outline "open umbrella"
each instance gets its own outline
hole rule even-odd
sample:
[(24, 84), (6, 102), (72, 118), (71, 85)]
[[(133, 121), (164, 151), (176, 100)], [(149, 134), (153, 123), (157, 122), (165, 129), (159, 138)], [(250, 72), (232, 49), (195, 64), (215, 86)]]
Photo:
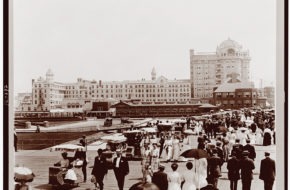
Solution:
[(86, 151), (86, 148), (82, 146), (71, 144), (60, 144), (62, 145), (58, 145), (51, 147), (50, 151), (64, 151), (73, 152), (78, 150), (79, 151)]
[(120, 134), (115, 134), (113, 135), (105, 136), (101, 137), (101, 140), (112, 142), (125, 142), (127, 139), (124, 135)]
[(205, 150), (197, 149), (191, 149), (187, 150), (180, 155), (181, 156), (182, 156), (186, 158), (196, 158), (194, 159), (208, 158), (208, 154)]
[(31, 169), (24, 167), (15, 167), (14, 170), (14, 178), (15, 182), (32, 182), (35, 176), (33, 172), (32, 173)]

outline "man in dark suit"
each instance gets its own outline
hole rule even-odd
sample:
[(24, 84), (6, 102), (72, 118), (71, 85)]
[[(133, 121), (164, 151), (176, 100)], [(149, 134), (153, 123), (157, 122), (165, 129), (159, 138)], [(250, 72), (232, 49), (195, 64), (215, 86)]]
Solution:
[(221, 177), (221, 167), (223, 163), (221, 159), (218, 157), (216, 149), (215, 151), (214, 149), (213, 154), (210, 158), (208, 158), (207, 176), (207, 177), (210, 184), (213, 184), (214, 188), (216, 188), (217, 190), (218, 178)]
[(272, 190), (273, 185), (275, 178), (276, 171), (275, 166), (275, 161), (269, 157), (270, 155), (270, 153), (269, 152), (265, 152), (265, 156), (266, 158), (262, 160), (261, 161), (260, 174), (259, 178), (262, 180), (264, 180), (264, 189), (267, 190)]
[(249, 153), (246, 149), (246, 151), (243, 151), (242, 154), (243, 157), (241, 161), (240, 162), (241, 171), (242, 187), (243, 190), (250, 190), (251, 188), (251, 184), (253, 177), (253, 171), (251, 171), (255, 169), (255, 166), (253, 160), (248, 157)]
[(255, 147), (254, 146), (250, 144), (250, 139), (247, 139), (246, 142), (247, 143), (243, 148), (243, 150), (247, 150), (249, 152), (249, 156), (248, 157), (254, 161), (256, 157)]
[(240, 161), (237, 159), (235, 154), (233, 154), (231, 159), (229, 159), (227, 164), (228, 174), (228, 178), (230, 181), (230, 190), (237, 190), (237, 187), (238, 181), (240, 178), (240, 172), (239, 174), (240, 166)]
[(95, 158), (94, 164), (91, 175), (95, 176), (96, 180), (96, 181), (95, 185), (99, 184), (100, 190), (103, 190), (104, 185), (103, 182), (104, 176), (107, 174), (108, 170), (108, 166), (106, 160), (107, 159), (103, 156), (102, 155), (103, 150), (102, 149), (98, 149), (98, 156), (96, 157)]
[(231, 154), (235, 154), (238, 160), (239, 158), (239, 161), (242, 157), (243, 147), (244, 146), (240, 144), (240, 139), (236, 139), (235, 141), (235, 145), (234, 143)]
[(222, 147), (221, 148), (222, 143), (219, 141), (217, 141), (216, 144), (216, 148), (218, 157), (220, 157), (223, 162), (224, 160), (224, 153)]
[(118, 149), (116, 150), (117, 156), (113, 161), (113, 168), (115, 175), (116, 178), (118, 183), (119, 190), (123, 190), (124, 184), (125, 176), (129, 174), (129, 168), (128, 163), (125, 157), (122, 156), (122, 153), (120, 149)]
[(164, 172), (165, 166), (161, 165), (159, 167), (159, 171), (158, 171), (153, 174), (152, 180), (152, 184), (153, 183), (161, 190), (167, 190), (168, 186), (167, 174)]

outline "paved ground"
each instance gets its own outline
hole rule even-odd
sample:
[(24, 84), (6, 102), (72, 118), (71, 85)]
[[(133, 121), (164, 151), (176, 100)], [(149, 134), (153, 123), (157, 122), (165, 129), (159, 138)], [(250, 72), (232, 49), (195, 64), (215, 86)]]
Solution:
[[(36, 176), (33, 182), (29, 183), (33, 189), (54, 189), (48, 183), (49, 174), (48, 169), (50, 167), (60, 159), (60, 152), (50, 152), (48, 148), (43, 150), (38, 150), (22, 151), (16, 152), (15, 159), (15, 163), (20, 166), (24, 166), (28, 167), (32, 169)], [(260, 160), (264, 158), (264, 151), (268, 151), (271, 152), (271, 157), (275, 159), (276, 155), (276, 146), (270, 146), (265, 147), (261, 146), (256, 146), (257, 158), (255, 162), (256, 169), (254, 171), (254, 179), (252, 183), (252, 189), (255, 190), (263, 189), (263, 182), (260, 180), (258, 178), (260, 167)], [(125, 189), (127, 189), (133, 184), (137, 182), (141, 179), (141, 170), (140, 161), (129, 161), (130, 170), (130, 174), (126, 177), (125, 184)], [(95, 188), (94, 186), (90, 181), (90, 175), (92, 168), (93, 163), (97, 148), (99, 148), (94, 145), (89, 146), (87, 154), (89, 161), (87, 172), (88, 172), (88, 181), (85, 183), (80, 183), (80, 187), (74, 189), (86, 189), (86, 190)], [(110, 170), (104, 180), (105, 189), (112, 190), (117, 190), (117, 183), (114, 175), (112, 170)], [(224, 164), (222, 170), (222, 176), (219, 180), (218, 186), (220, 190), (225, 190), (229, 189), (229, 182), (227, 178), (226, 164)], [(178, 171), (182, 172), (185, 168), (185, 163), (180, 163), (179, 166)], [(170, 163), (163, 163), (166, 167), (165, 172), (170, 172)], [(103, 134), (97, 134), (91, 138), (97, 138)], [(241, 189), (241, 183), (239, 180), (238, 189)], [(194, 142), (196, 142), (196, 136), (194, 136)]]

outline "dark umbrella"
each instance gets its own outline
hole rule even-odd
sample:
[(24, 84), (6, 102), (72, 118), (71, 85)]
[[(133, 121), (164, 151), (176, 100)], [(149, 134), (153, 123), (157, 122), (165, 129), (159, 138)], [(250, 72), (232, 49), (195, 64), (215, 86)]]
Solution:
[(196, 158), (194, 159), (208, 158), (208, 154), (205, 150), (199, 149), (191, 149), (187, 150), (180, 155), (181, 156), (185, 157), (186, 158)]

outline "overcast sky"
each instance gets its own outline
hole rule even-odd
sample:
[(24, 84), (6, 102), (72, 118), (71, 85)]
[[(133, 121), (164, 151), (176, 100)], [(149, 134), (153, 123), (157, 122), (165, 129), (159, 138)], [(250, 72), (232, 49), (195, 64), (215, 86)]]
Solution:
[(197, 52), (215, 52), (217, 46), (223, 41), (230, 38), (241, 44), (244, 48), (249, 50), (251, 58), (250, 66), (253, 79), (263, 78), (266, 84), (275, 81), (276, 47), (276, 0), (221, 0), (215, 1), (207, 0), (63, 0), (14, 0), (13, 18), (14, 84), (15, 93), (31, 91), (31, 80), (44, 75), (49, 68), (54, 72), (56, 82), (75, 82), (80, 77), (89, 80), (104, 80), (102, 81), (150, 79), (151, 68), (155, 67), (158, 76), (163, 75), (170, 79), (190, 79), (189, 49), (193, 49)]

